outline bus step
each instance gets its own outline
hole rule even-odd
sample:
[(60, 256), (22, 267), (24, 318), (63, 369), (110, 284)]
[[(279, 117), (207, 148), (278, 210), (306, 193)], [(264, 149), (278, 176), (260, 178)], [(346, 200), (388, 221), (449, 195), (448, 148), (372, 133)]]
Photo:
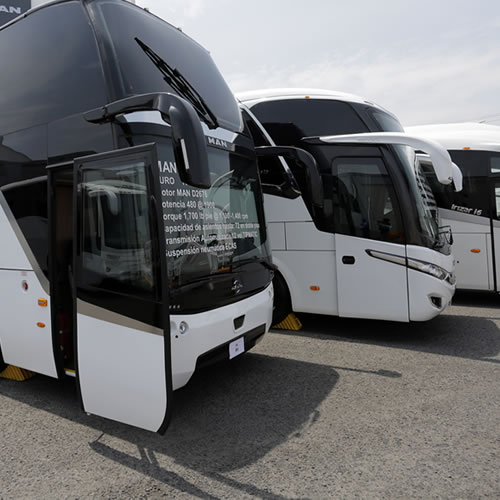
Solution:
[(287, 330), (298, 331), (302, 329), (302, 324), (298, 318), (294, 313), (290, 313), (283, 321), (279, 323), (272, 326), (272, 328), (277, 329), (283, 329)]
[(11, 380), (20, 381), (24, 381), (29, 379), (33, 377), (36, 373), (31, 371), (20, 368), (10, 365), (8, 365), (6, 369), (0, 373), (0, 378), (3, 378)]

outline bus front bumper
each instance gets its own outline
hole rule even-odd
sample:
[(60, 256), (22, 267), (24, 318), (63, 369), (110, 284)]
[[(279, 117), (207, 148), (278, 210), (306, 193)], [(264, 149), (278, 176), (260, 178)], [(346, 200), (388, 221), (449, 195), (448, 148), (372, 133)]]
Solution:
[(271, 284), (265, 290), (238, 302), (209, 311), (196, 314), (170, 316), (172, 377), (174, 390), (183, 387), (189, 380), (197, 368), (218, 360), (229, 358), (229, 345), (238, 339), (242, 339), (241, 344), (247, 350), (253, 347), (271, 327), (273, 304), (273, 289)]

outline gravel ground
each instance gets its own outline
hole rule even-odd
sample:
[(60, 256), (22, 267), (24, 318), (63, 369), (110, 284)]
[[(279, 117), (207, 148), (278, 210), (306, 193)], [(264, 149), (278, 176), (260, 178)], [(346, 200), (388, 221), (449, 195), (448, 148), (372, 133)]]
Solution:
[(76, 399), (74, 381), (59, 382), (41, 375), (22, 383), (0, 379), (0, 498), (268, 498), (500, 498), (500, 297), (487, 294), (458, 294), (453, 305), (442, 316), (423, 324), (402, 324), (304, 315), (302, 332), (273, 331), (251, 352), (233, 362), (213, 366), (197, 374), (186, 387), (175, 393), (175, 409), (170, 427), (164, 437), (82, 413)]

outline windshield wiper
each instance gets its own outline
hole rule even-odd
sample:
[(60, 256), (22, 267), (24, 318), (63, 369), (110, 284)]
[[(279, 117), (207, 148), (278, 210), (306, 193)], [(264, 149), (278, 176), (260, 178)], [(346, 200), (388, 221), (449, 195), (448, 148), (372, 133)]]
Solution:
[(165, 81), (182, 97), (189, 101), (199, 115), (205, 122), (210, 129), (217, 129), (219, 125), (216, 117), (199, 93), (182, 74), (179, 70), (171, 66), (152, 49), (138, 38), (135, 36), (135, 40), (157, 68), (162, 74)]
[(227, 280), (230, 277), (236, 274), (233, 272), (225, 272), (218, 274), (219, 273), (214, 274), (206, 275), (199, 278), (191, 279), (183, 284), (174, 285), (174, 286), (171, 290), (172, 295), (173, 295), (195, 288), (204, 284)]

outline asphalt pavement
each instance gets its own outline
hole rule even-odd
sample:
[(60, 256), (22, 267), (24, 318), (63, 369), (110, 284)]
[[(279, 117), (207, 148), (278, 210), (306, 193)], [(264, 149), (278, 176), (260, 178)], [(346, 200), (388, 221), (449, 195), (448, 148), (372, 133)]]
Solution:
[(300, 499), (306, 498), (500, 498), (500, 297), (491, 294), (461, 293), (443, 315), (427, 323), (406, 324), (301, 315), (304, 326), (302, 332), (272, 331), (254, 350), (230, 362), (217, 365), (198, 372), (185, 388), (175, 392), (174, 414), (168, 432), (162, 436), (82, 413), (76, 397), (74, 380), (61, 382), (40, 375), (23, 383), (0, 379), (0, 498), (228, 498)]

